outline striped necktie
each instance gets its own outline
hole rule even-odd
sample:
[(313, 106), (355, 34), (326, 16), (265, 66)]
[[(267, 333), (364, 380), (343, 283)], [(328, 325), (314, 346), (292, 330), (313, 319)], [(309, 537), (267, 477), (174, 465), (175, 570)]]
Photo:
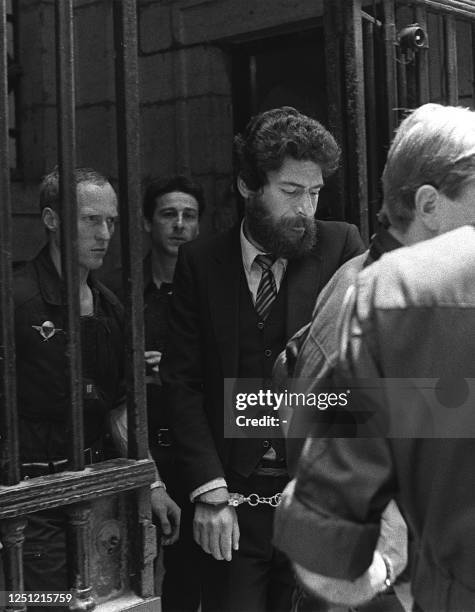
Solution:
[(262, 274), (256, 295), (255, 308), (260, 318), (265, 320), (268, 315), (273, 302), (277, 296), (277, 288), (274, 276), (271, 268), (276, 258), (268, 254), (261, 254), (256, 256), (255, 261), (262, 269)]

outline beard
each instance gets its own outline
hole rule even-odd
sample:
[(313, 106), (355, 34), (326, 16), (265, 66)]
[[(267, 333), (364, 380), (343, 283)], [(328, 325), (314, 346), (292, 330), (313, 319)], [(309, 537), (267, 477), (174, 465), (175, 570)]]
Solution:
[[(251, 236), (262, 248), (266, 252), (271, 253), (277, 257), (281, 257), (290, 260), (299, 258), (310, 252), (317, 243), (317, 231), (315, 219), (299, 215), (286, 216), (276, 220), (268, 213), (262, 199), (257, 195), (249, 203), (246, 209), (246, 220), (247, 228)], [(303, 228), (303, 231), (296, 231), (295, 228)]]

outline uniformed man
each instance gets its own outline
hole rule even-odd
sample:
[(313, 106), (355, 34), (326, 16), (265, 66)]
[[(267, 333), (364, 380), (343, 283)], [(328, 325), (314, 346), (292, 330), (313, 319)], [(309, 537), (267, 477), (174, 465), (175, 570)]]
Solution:
[[(24, 479), (68, 470), (69, 410), (68, 371), (65, 365), (66, 341), (66, 309), (62, 289), (58, 171), (54, 170), (44, 178), (40, 190), (41, 219), (47, 231), (48, 243), (34, 259), (16, 272), (14, 278), (15, 330), (21, 472)], [(104, 459), (103, 444), (109, 413), (113, 414), (115, 440), (124, 449), (126, 440), (126, 413), (123, 401), (123, 366), (124, 348), (122, 307), (117, 298), (89, 274), (101, 266), (113, 233), (118, 214), (116, 193), (108, 180), (92, 169), (82, 168), (74, 172), (77, 191), (78, 251), (81, 343), (82, 348), (85, 460), (87, 464)], [(29, 514), (24, 549), (24, 575), (26, 590), (63, 590), (69, 587), (66, 560), (66, 514), (61, 508)], [(161, 486), (152, 486), (152, 507), (166, 521), (171, 517), (173, 535), (178, 532), (179, 510)]]

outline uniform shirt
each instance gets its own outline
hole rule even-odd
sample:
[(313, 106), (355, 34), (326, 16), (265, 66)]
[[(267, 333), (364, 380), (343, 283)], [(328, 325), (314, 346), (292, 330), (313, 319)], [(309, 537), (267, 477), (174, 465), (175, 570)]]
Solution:
[[(70, 410), (68, 368), (66, 357), (66, 309), (62, 299), (62, 282), (49, 255), (48, 247), (45, 247), (36, 258), (17, 271), (14, 276), (15, 326), (17, 383), (17, 399), (19, 418), (20, 454), (22, 461), (48, 461), (67, 457), (69, 440), (68, 425)], [(94, 311), (92, 315), (81, 317), (80, 327), (81, 331), (83, 375), (84, 429), (86, 449), (102, 437), (105, 427), (105, 415), (123, 398), (123, 361), (124, 351), (122, 307), (116, 297), (99, 283), (90, 278), (88, 282), (93, 293)]]

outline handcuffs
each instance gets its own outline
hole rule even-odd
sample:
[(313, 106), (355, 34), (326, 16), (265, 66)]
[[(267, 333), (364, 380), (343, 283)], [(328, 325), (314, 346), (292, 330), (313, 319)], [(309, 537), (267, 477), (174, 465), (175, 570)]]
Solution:
[(252, 507), (256, 506), (260, 504), (267, 504), (272, 507), (276, 507), (280, 504), (282, 495), (281, 493), (276, 493), (275, 495), (268, 497), (259, 496), (257, 493), (253, 493), (248, 496), (238, 493), (230, 493), (227, 503), (228, 506), (236, 507), (244, 503), (248, 503)]

